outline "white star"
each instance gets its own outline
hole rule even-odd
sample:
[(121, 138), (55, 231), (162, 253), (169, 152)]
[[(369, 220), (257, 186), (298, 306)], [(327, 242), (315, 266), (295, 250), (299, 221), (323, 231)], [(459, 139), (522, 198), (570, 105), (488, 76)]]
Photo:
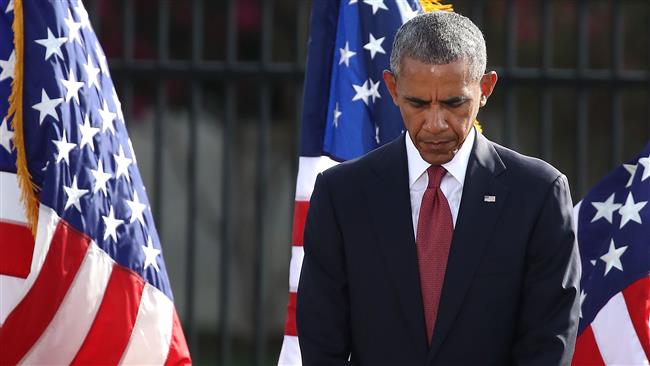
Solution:
[(621, 248), (616, 248), (612, 238), (609, 248), (608, 252), (604, 255), (599, 258), (604, 261), (606, 266), (604, 275), (605, 277), (612, 268), (616, 268), (623, 271), (623, 267), (620, 258), (627, 248), (627, 246), (619, 247)]
[(125, 200), (131, 211), (130, 223), (134, 223), (138, 219), (144, 228), (145, 224), (143, 214), (144, 210), (146, 209), (147, 205), (140, 202), (138, 196), (137, 191), (134, 190), (134, 196), (132, 201), (128, 200)]
[(80, 19), (80, 23), (82, 27), (89, 27), (90, 25), (89, 16), (81, 1), (79, 1), (77, 6), (75, 8), (74, 6), (75, 12)]
[(375, 139), (377, 144), (380, 144), (380, 133), (379, 135), (380, 129), (379, 127), (376, 123), (375, 126)]
[(48, 115), (52, 117), (57, 121), (59, 121), (58, 116), (55, 109), (63, 100), (63, 98), (58, 98), (50, 99), (44, 89), (42, 91), (41, 102), (37, 103), (31, 107), (39, 111), (39, 125), (41, 125), (45, 117)]
[(157, 273), (159, 269), (157, 262), (157, 256), (160, 255), (161, 251), (160, 249), (154, 248), (150, 235), (147, 240), (147, 245), (142, 245), (142, 248), (145, 255), (144, 267), (145, 271), (150, 265), (153, 266)]
[(68, 29), (68, 42), (72, 43), (76, 40), (82, 46), (80, 35), (80, 28), (82, 27), (82, 23), (75, 22), (72, 16), (70, 9), (68, 9), (68, 17), (63, 20)]
[(79, 125), (79, 129), (81, 133), (80, 149), (83, 149), (84, 145), (89, 145), (92, 151), (94, 151), (93, 137), (98, 133), (100, 129), (90, 126), (89, 117), (87, 113), (84, 118), (84, 123)]
[(369, 80), (370, 84), (368, 90), (368, 94), (373, 97), (372, 98), (373, 103), (375, 102), (376, 98), (381, 98), (381, 96), (378, 91), (380, 85), (380, 81), (375, 82), (370, 78)]
[(580, 304), (579, 317), (582, 318), (582, 306), (587, 294), (583, 291), (585, 290), (581, 290), (580, 297)]
[(115, 134), (115, 130), (114, 126), (113, 121), (116, 115), (115, 113), (109, 111), (107, 103), (105, 99), (103, 103), (103, 108), (98, 110), (102, 120), (102, 133), (106, 132), (106, 130), (110, 130), (112, 134)]
[(45, 60), (47, 60), (54, 54), (58, 56), (63, 60), (63, 56), (61, 52), (60, 47), (67, 41), (67, 37), (62, 37), (58, 38), (54, 37), (54, 36), (49, 28), (47, 28), (48, 36), (46, 39), (35, 40), (35, 42), (45, 47), (46, 47)]
[(96, 89), (100, 92), (100, 88), (97, 77), (100, 71), (100, 69), (96, 67), (95, 66), (92, 62), (90, 55), (88, 55), (87, 58), (87, 63), (82, 65), (84, 67), (87, 77), (86, 81), (89, 88), (93, 85), (95, 85)]
[(93, 189), (93, 193), (96, 193), (101, 190), (105, 197), (107, 195), (107, 188), (106, 183), (107, 185), (108, 180), (112, 178), (112, 174), (108, 173), (103, 170), (103, 166), (101, 158), (100, 159), (96, 170), (90, 170), (95, 179), (95, 183)]
[(621, 221), (620, 228), (623, 228), (627, 222), (632, 221), (642, 224), (642, 221), (639, 212), (647, 203), (647, 201), (637, 202), (635, 203), (631, 192), (629, 192), (625, 203), (618, 211), (621, 216)]
[(594, 266), (596, 265), (597, 261), (595, 260), (590, 260), (591, 265)]
[(334, 113), (333, 118), (333, 124), (336, 129), (338, 126), (338, 121), (342, 113), (339, 109), (339, 105), (338, 101), (335, 105)]
[(119, 100), (118, 96), (117, 96), (115, 88), (113, 86), (112, 93), (112, 97), (114, 104), (116, 108), (117, 117), (124, 123), (124, 117), (122, 112), (121, 103)]
[(8, 5), (5, 11), (5, 13), (9, 13), (9, 12), (14, 10), (14, 0), (10, 0)]
[(363, 100), (364, 104), (368, 105), (368, 97), (370, 96), (367, 83), (369, 82), (365, 81), (361, 86), (354, 84), (352, 85), (356, 93), (352, 100), (353, 101), (359, 100)]
[(65, 205), (64, 210), (67, 210), (70, 206), (74, 206), (80, 214), (81, 213), (80, 202), (81, 197), (88, 193), (88, 189), (78, 189), (77, 178), (78, 177), (74, 176), (72, 184), (70, 187), (64, 186), (64, 190), (67, 196), (67, 200)]
[(359, 1), (357, 0), (350, 0), (348, 4), (349, 5), (355, 4)]
[(374, 59), (376, 53), (380, 53), (385, 54), (385, 50), (383, 49), (381, 45), (385, 38), (386, 37), (382, 37), (376, 40), (371, 32), (369, 35), (369, 43), (365, 44), (363, 48), (370, 51), (371, 55), (371, 59)]
[(77, 146), (75, 143), (69, 143), (67, 140), (65, 129), (63, 133), (62, 139), (57, 141), (52, 139), (52, 141), (56, 146), (58, 150), (57, 158), (56, 159), (56, 164), (63, 160), (69, 165), (69, 154), (71, 150)]
[(349, 59), (357, 54), (356, 53), (356, 52), (350, 50), (349, 47), (349, 42), (346, 42), (346, 43), (344, 48), (340, 48), (340, 58), (339, 65), (345, 63), (346, 66), (349, 67)]
[(2, 70), (0, 73), (0, 81), (10, 78), (12, 78), (13, 80), (16, 58), (15, 51), (12, 51), (12, 52), (7, 60), (0, 60), (0, 69)]
[(638, 160), (638, 164), (642, 166), (643, 166), (644, 170), (641, 179), (642, 182), (649, 178), (650, 176), (650, 155), (647, 157), (643, 157)]
[(114, 212), (112, 205), (109, 210), (109, 216), (102, 216), (105, 225), (105, 229), (104, 233), (103, 240), (105, 240), (110, 236), (114, 242), (117, 242), (117, 235), (116, 231), (119, 226), (124, 224), (124, 220), (115, 219)]
[(634, 177), (636, 172), (637, 166), (636, 164), (623, 164), (623, 167), (627, 170), (630, 175), (630, 177), (626, 185), (626, 188), (628, 188), (632, 185)]
[(592, 202), (592, 205), (597, 209), (597, 213), (594, 216), (591, 221), (592, 223), (596, 221), (601, 218), (605, 218), (611, 225), (614, 211), (618, 210), (622, 205), (618, 203), (614, 203), (615, 193), (612, 193), (606, 201), (600, 202)]
[(108, 76), (109, 75), (109, 71), (108, 69), (106, 56), (104, 54), (99, 44), (99, 42), (97, 42), (95, 46), (95, 54), (99, 62), (100, 69), (102, 73)]
[(60, 80), (66, 90), (66, 94), (65, 101), (67, 104), (73, 97), (76, 101), (79, 105), (79, 89), (83, 86), (84, 82), (77, 81), (73, 71), (71, 68), (69, 75), (69, 80), (63, 79)]
[(130, 182), (130, 177), (128, 169), (132, 162), (132, 159), (128, 158), (124, 155), (124, 151), (122, 146), (120, 144), (119, 154), (113, 154), (114, 160), (115, 160), (116, 170), (115, 175), (118, 180), (121, 176), (125, 176), (126, 180)]
[(372, 9), (373, 15), (377, 12), (379, 8), (386, 10), (388, 10), (388, 9), (384, 3), (384, 0), (363, 0), (364, 3), (372, 6)]
[(14, 133), (14, 132), (8, 129), (8, 125), (9, 123), (6, 118), (3, 118), (2, 122), (0, 124), (0, 145), (6, 149), (8, 153), (12, 153), (11, 145), (11, 141), (13, 137)]

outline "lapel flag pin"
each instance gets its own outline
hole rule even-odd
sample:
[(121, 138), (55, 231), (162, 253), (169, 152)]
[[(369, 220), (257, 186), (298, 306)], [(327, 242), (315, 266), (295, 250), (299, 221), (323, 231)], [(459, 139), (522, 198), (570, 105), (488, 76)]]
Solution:
[(496, 196), (490, 195), (485, 195), (484, 198), (484, 202), (495, 203), (496, 201)]

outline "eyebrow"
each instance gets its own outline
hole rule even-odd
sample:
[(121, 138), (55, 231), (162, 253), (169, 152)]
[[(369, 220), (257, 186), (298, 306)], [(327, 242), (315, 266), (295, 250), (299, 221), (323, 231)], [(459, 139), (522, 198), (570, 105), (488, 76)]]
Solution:
[(470, 99), (469, 97), (463, 96), (455, 96), (439, 101), (442, 103), (450, 105), (459, 103), (464, 102)]
[(411, 96), (405, 96), (405, 99), (411, 102), (419, 104), (427, 104), (431, 103), (431, 100), (426, 100), (419, 98)]
[[(449, 105), (464, 102), (470, 99), (469, 97), (463, 96), (455, 96), (440, 101), (441, 103)], [(431, 103), (431, 100), (425, 100), (417, 97), (411, 96), (405, 96), (405, 99), (411, 102), (419, 104), (427, 104)]]

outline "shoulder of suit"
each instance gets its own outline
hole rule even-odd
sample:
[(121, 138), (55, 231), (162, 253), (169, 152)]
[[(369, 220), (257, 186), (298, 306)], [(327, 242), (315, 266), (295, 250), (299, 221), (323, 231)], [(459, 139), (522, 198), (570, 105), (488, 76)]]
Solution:
[(563, 175), (559, 170), (547, 162), (541, 159), (525, 155), (491, 141), (490, 142), (506, 167), (508, 174), (515, 177), (519, 180), (528, 181), (544, 182), (549, 183), (554, 182), (559, 177)]

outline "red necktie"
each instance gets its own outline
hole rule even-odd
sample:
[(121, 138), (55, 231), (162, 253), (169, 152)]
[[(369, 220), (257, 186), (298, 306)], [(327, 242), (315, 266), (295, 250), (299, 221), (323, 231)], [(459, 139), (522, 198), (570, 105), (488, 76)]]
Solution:
[(449, 251), (453, 234), (453, 224), (452, 217), (448, 202), (440, 188), (440, 182), (446, 171), (442, 166), (430, 166), (427, 170), (429, 182), (421, 203), (418, 222), (416, 242), (420, 280), (428, 342), (430, 344), (439, 304), (440, 296), (443, 284)]

